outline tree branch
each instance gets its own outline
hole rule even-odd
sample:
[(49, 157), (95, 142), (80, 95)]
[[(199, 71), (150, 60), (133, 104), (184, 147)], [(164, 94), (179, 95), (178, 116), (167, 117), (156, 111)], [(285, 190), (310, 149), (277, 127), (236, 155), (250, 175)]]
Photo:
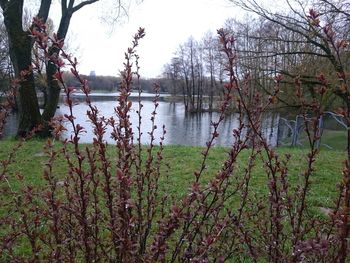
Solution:
[[(298, 34), (305, 38), (308, 42), (319, 48), (325, 52), (326, 54), (331, 55), (331, 52), (328, 46), (319, 42), (315, 40), (309, 35), (310, 31), (301, 26), (300, 21), (296, 22), (288, 16), (283, 16), (279, 14), (274, 14), (265, 9), (261, 6), (254, 0), (229, 0), (234, 3), (238, 6), (247, 11), (252, 12), (276, 24), (281, 26), (290, 31)], [(315, 36), (322, 39), (317, 31), (313, 31), (314, 35)], [(282, 21), (278, 20), (279, 17)], [(291, 23), (294, 21), (296, 23)]]
[(66, 11), (67, 9), (67, 0), (62, 0), (61, 3), (61, 9), (63, 15)]
[(237, 39), (242, 38), (246, 38), (265, 41), (270, 41), (286, 43), (307, 44), (310, 42), (303, 40), (284, 39), (282, 38), (277, 36), (275, 37), (266, 37), (253, 35), (242, 33), (237, 33), (239, 34), (235, 34), (235, 36)]
[[(255, 56), (252, 58), (267, 58), (279, 56), (290, 55), (311, 55), (321, 57), (330, 58), (330, 55), (315, 52), (297, 51), (291, 51), (289, 52), (270, 52), (270, 54), (265, 55)], [(257, 54), (264, 53), (259, 51), (254, 51), (248, 50), (250, 51), (242, 50), (235, 50), (239, 53), (250, 53)], [(243, 58), (250, 58), (247, 56)], [(264, 52), (267, 53), (269, 52)]]
[[(320, 0), (320, 2), (325, 3), (323, 4), (328, 5), (334, 10), (330, 10), (330, 12), (339, 13), (345, 15), (347, 18), (348, 21), (350, 18), (350, 12), (346, 11), (339, 7), (335, 5), (336, 4), (331, 1), (325, 0)], [(347, 7), (350, 7), (349, 3), (348, 2)], [(344, 5), (345, 7), (345, 4)]]
[(68, 5), (68, 9), (72, 10), (71, 9), (73, 8), (74, 4), (74, 1), (76, 0), (70, 0)]
[(77, 5), (72, 9), (73, 13), (77, 11), (83, 7), (87, 5), (89, 5), (99, 1), (100, 0), (91, 0), (87, 1), (84, 1), (82, 2)]
[(42, 0), (41, 3), (40, 8), (38, 13), (38, 17), (42, 19), (45, 23), (47, 20), (50, 8), (52, 1), (53, 0)]

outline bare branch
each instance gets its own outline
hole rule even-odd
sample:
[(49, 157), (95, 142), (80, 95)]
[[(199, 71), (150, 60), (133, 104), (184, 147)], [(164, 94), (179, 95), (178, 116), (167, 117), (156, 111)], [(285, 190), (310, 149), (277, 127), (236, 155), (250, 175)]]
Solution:
[(72, 9), (74, 5), (75, 0), (70, 0), (68, 5), (68, 9)]
[(67, 8), (67, 0), (62, 0), (61, 2), (61, 6), (62, 14), (66, 12)]
[(77, 11), (83, 7), (87, 5), (89, 5), (99, 1), (100, 0), (91, 0), (87, 1), (84, 1), (82, 2), (77, 5), (72, 9), (73, 13)]
[[(292, 55), (311, 55), (315, 56), (328, 58), (330, 57), (329, 55), (315, 52), (297, 51), (293, 51), (289, 52), (266, 52), (269, 54), (265, 55), (260, 55), (258, 56), (254, 55), (254, 58), (267, 58), (279, 56)], [(257, 54), (261, 54), (261, 51), (254, 51), (238, 50), (239, 49), (235, 50), (239, 53), (248, 53)]]
[(326, 43), (320, 43), (313, 38), (320, 37), (319, 32), (313, 30), (313, 37), (309, 34), (311, 30), (304, 30), (306, 29), (301, 23), (305, 24), (303, 25), (309, 24), (305, 17), (303, 18), (304, 22), (295, 20), (293, 17), (288, 16), (284, 16), (280, 14), (274, 14), (261, 6), (254, 0), (249, 0), (245, 1), (241, 0), (229, 0), (245, 10), (252, 12), (278, 25), (283, 27), (289, 31), (297, 33), (306, 39), (308, 42), (321, 49), (327, 54), (331, 54), (331, 50)]

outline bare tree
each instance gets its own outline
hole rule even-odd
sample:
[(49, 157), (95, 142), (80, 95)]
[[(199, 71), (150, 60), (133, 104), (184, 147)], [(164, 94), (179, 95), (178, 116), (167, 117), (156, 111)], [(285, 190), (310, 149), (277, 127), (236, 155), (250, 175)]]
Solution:
[[(276, 75), (283, 73), (287, 76), (289, 74), (300, 75), (306, 75), (306, 70), (300, 68), (305, 66), (306, 59), (308, 56), (304, 54), (309, 47), (305, 42), (301, 41), (297, 34), (294, 34), (288, 31), (282, 30), (280, 26), (276, 26), (271, 22), (263, 18), (258, 18), (246, 17), (244, 22), (231, 19), (227, 20), (224, 27), (235, 35), (236, 40), (235, 45), (237, 56), (237, 75), (244, 75), (249, 73), (251, 82), (250, 97), (258, 90), (262, 90), (265, 94), (270, 95), (273, 93), (274, 82), (273, 80)], [(288, 106), (294, 106), (296, 101), (290, 100), (294, 97), (291, 95), (291, 88), (294, 84), (292, 78), (290, 77), (284, 79), (283, 88), (283, 92), (278, 98), (282, 103)], [(316, 74), (308, 72), (308, 74), (313, 76)], [(296, 50), (304, 50), (302, 53)], [(313, 71), (316, 70), (312, 67)]]
[(192, 36), (176, 50), (176, 56), (172, 59), (171, 63), (166, 66), (167, 77), (171, 79), (173, 86), (177, 83), (176, 85), (180, 86), (182, 91), (183, 99), (186, 111), (191, 112), (213, 111), (214, 96), (218, 95), (222, 89), (224, 76), (223, 72), (225, 67), (220, 49), (220, 45), (217, 39), (215, 39), (212, 33), (208, 33), (200, 41), (196, 41)]
[(182, 92), (183, 90), (183, 85), (182, 80), (180, 74), (181, 74), (181, 70), (180, 65), (178, 59), (174, 57), (169, 64), (164, 65), (164, 70), (163, 74), (165, 78), (166, 79), (170, 80), (170, 86), (169, 90), (172, 95), (173, 96), (177, 96), (178, 92)]
[(208, 32), (202, 40), (203, 51), (204, 61), (206, 72), (209, 79), (209, 82), (207, 86), (208, 102), (208, 110), (212, 112), (214, 105), (214, 96), (216, 93), (219, 85), (218, 81), (220, 78), (220, 69), (222, 68), (222, 64), (220, 60), (221, 54), (218, 41), (212, 32)]

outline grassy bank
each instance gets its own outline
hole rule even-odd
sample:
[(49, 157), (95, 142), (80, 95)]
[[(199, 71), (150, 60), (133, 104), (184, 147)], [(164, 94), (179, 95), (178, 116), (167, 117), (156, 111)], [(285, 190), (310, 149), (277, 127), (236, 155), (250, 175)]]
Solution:
[[(164, 171), (169, 170), (161, 180), (160, 191), (171, 195), (175, 198), (178, 198), (186, 194), (193, 176), (193, 172), (200, 168), (202, 158), (201, 151), (204, 149), (200, 147), (176, 146), (166, 146), (164, 152), (164, 163), (168, 163), (171, 169), (164, 167)], [(320, 153), (316, 163), (316, 169), (312, 176), (312, 184), (308, 202), (310, 207), (315, 211), (320, 207), (333, 207), (333, 201), (337, 194), (337, 190), (336, 185), (341, 175), (342, 165), (345, 154), (343, 151), (330, 150), (323, 149)], [(43, 151), (44, 141), (37, 140), (33, 140), (25, 143), (15, 156), (15, 162), (11, 164), (9, 173), (12, 186), (16, 188), (17, 183), (13, 175), (18, 174), (24, 175), (25, 181), (35, 186), (39, 186), (44, 183), (43, 176), (44, 166), (48, 158)], [(292, 185), (299, 180), (299, 176), (306, 167), (305, 159), (307, 154), (307, 150), (300, 148), (291, 148), (286, 147), (277, 149), (279, 155), (290, 153), (292, 157), (290, 163), (289, 174), (289, 178)], [(204, 181), (208, 180), (219, 170), (227, 155), (228, 148), (218, 147), (214, 147), (211, 152), (208, 159), (206, 172), (203, 178)], [(254, 167), (251, 185), (251, 193), (263, 194), (266, 193), (266, 175), (260, 161)], [(6, 159), (8, 155), (17, 143), (15, 140), (2, 140), (0, 143), (0, 160)], [(245, 151), (239, 156), (238, 165), (235, 170), (234, 174), (240, 176), (246, 166), (249, 152)], [(55, 175), (63, 178), (67, 170), (66, 164), (62, 157), (57, 161), (54, 171)], [(114, 156), (114, 147), (110, 146), (107, 153), (111, 156)], [(58, 148), (60, 143), (56, 143)]]

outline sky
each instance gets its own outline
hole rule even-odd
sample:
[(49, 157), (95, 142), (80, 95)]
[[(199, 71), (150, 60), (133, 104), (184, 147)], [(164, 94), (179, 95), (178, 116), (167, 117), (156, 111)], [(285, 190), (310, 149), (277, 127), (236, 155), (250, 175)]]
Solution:
[[(100, 18), (105, 11), (106, 6), (94, 4), (83, 8), (73, 15), (70, 27), (70, 33), (68, 37), (68, 41), (71, 48), (77, 56), (80, 63), (79, 69), (81, 74), (89, 74), (92, 70), (98, 75), (117, 75), (123, 64), (124, 53), (130, 45), (133, 36), (139, 27), (145, 27), (146, 37), (141, 41), (138, 51), (140, 57), (141, 75), (146, 78), (152, 78), (161, 75), (163, 66), (170, 61), (178, 46), (183, 43), (191, 36), (199, 41), (208, 30), (214, 32), (222, 26), (227, 18), (242, 16), (241, 12), (227, 0), (144, 0), (140, 3), (130, 5), (128, 17), (123, 22), (112, 27), (110, 23), (103, 22)], [(59, 19), (60, 13), (59, 5), (56, 5), (50, 15), (57, 24)]]

